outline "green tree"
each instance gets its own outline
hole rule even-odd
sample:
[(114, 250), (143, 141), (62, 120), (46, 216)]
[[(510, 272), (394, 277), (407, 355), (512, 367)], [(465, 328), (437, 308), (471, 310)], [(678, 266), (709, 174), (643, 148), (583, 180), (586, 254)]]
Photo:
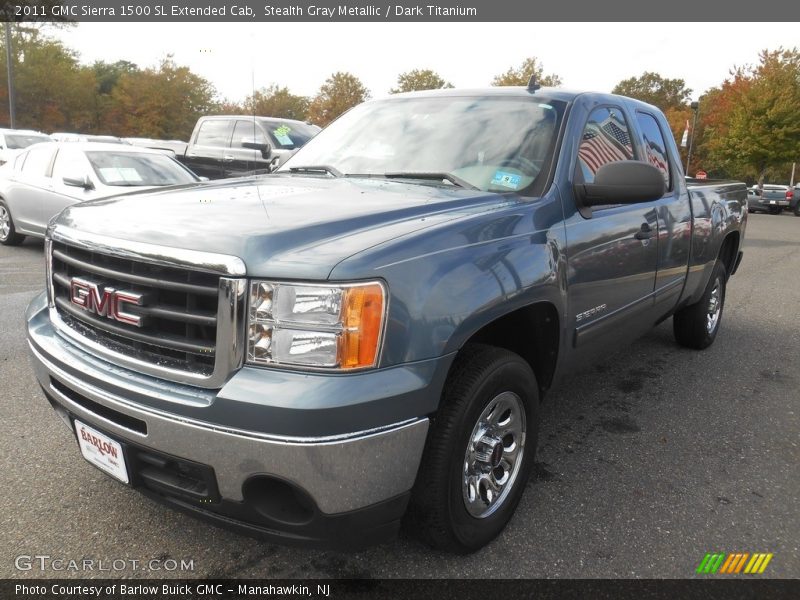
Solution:
[(439, 74), (432, 70), (428, 69), (416, 69), (400, 74), (397, 81), (397, 87), (389, 90), (391, 94), (424, 90), (448, 88), (453, 88), (452, 84), (444, 80)]
[(641, 76), (631, 77), (620, 82), (612, 89), (612, 93), (631, 97), (656, 106), (663, 110), (685, 108), (693, 90), (687, 88), (683, 79), (673, 79), (665, 78), (654, 72), (644, 72)]
[[(91, 69), (80, 65), (76, 54), (61, 43), (42, 34), (40, 28), (21, 28), (16, 26), (12, 34), (13, 65), (15, 90), (16, 126), (20, 128), (30, 128), (50, 132), (66, 129), (86, 129), (93, 121), (93, 96), (95, 92), (95, 77)], [(0, 120), (9, 124), (5, 40), (3, 36), (0, 46)]]
[(325, 126), (347, 110), (369, 98), (369, 92), (358, 78), (348, 72), (338, 72), (333, 74), (324, 82), (319, 91), (309, 105), (308, 116), (311, 121), (320, 126)]
[(123, 136), (149, 137), (164, 139), (188, 139), (198, 117), (213, 112), (215, 92), (214, 87), (205, 79), (191, 72), (188, 67), (177, 65), (170, 54), (156, 67), (121, 75), (111, 94), (111, 105), (105, 115), (105, 127), (108, 132)]
[(139, 71), (138, 65), (124, 60), (119, 60), (113, 63), (108, 63), (102, 60), (95, 62), (92, 66), (97, 82), (97, 93), (105, 95), (110, 94), (123, 74), (131, 75)]
[[(753, 177), (762, 185), (769, 172), (797, 159), (800, 147), (800, 54), (796, 48), (789, 50), (779, 49), (775, 51), (761, 51), (759, 65), (736, 68), (719, 89), (706, 96), (715, 100), (714, 105), (706, 107), (707, 114), (703, 146), (712, 160), (730, 174), (742, 178)], [(704, 104), (701, 98), (701, 111)]]
[(274, 84), (266, 88), (257, 91), (245, 100), (244, 107), (246, 113), (272, 117), (306, 120), (309, 107), (309, 98), (292, 94), (287, 87), (280, 87)]
[(561, 78), (556, 74), (544, 74), (543, 66), (536, 57), (529, 57), (517, 68), (511, 67), (505, 72), (494, 77), (492, 84), (494, 86), (527, 86), (531, 76), (535, 74), (537, 83), (543, 86), (554, 87), (562, 84)]

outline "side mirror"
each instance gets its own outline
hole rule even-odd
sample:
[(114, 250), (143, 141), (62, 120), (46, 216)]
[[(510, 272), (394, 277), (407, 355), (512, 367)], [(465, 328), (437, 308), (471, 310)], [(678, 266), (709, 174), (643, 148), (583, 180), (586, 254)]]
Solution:
[(65, 185), (73, 187), (77, 187), (81, 188), (85, 190), (89, 190), (94, 189), (94, 185), (87, 175), (80, 177), (63, 177), (62, 181)]
[(609, 204), (630, 204), (655, 200), (660, 198), (665, 194), (666, 186), (662, 172), (657, 168), (647, 163), (631, 160), (608, 163), (598, 169), (593, 183), (574, 184), (575, 194), (581, 206), (586, 207)]
[(269, 143), (261, 143), (253, 141), (242, 141), (241, 146), (248, 149), (258, 150), (262, 152), (262, 157), (266, 159), (270, 157), (272, 151), (271, 147)]

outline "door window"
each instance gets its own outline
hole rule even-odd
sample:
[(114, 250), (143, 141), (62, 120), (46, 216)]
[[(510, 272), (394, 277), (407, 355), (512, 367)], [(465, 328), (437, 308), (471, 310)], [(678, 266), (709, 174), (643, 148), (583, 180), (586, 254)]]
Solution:
[(79, 179), (89, 175), (88, 163), (83, 154), (75, 150), (69, 149), (61, 149), (57, 154), (53, 169), (53, 174), (54, 178), (57, 183), (62, 183), (64, 177), (77, 178)]
[(217, 147), (227, 147), (230, 139), (231, 121), (222, 119), (205, 120), (201, 125), (198, 134), (196, 143), (197, 145)]
[(27, 157), (22, 167), (21, 173), (27, 177), (49, 177), (50, 173), (49, 170), (54, 149), (51, 147), (32, 148), (28, 153)]
[(235, 125), (231, 145), (234, 148), (242, 148), (242, 143), (247, 142), (254, 142), (260, 144), (267, 144), (266, 136), (260, 126), (251, 121), (238, 120)]
[(593, 110), (584, 129), (579, 147), (575, 178), (576, 183), (591, 183), (599, 169), (607, 163), (634, 159), (634, 154), (627, 122), (621, 110), (609, 107), (604, 107)]

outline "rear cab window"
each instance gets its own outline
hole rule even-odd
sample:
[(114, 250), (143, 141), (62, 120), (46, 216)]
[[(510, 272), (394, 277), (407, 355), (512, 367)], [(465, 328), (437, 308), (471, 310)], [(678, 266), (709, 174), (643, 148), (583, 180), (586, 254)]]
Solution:
[(642, 159), (660, 170), (664, 178), (667, 190), (671, 192), (672, 188), (671, 168), (664, 136), (662, 131), (655, 117), (651, 114), (637, 111), (636, 115), (638, 124), (642, 134), (644, 151), (645, 155)]

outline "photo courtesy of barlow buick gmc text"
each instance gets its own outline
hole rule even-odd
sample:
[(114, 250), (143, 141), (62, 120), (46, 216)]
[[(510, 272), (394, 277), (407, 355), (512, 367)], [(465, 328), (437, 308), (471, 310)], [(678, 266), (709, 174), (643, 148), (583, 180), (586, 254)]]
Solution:
[(800, 51), (795, 39), (800, 10), (767, 0), (757, 9), (732, 4), (724, 13), (678, 0), (667, 6), (519, 5), (508, 0), (441, 5), (176, 3), (26, 0), (0, 8), (0, 305), (1, 513), (0, 598), (43, 599), (232, 600), (274, 598), (795, 598), (800, 592), (800, 376), (796, 371), (800, 325), (794, 317), (800, 293)]

